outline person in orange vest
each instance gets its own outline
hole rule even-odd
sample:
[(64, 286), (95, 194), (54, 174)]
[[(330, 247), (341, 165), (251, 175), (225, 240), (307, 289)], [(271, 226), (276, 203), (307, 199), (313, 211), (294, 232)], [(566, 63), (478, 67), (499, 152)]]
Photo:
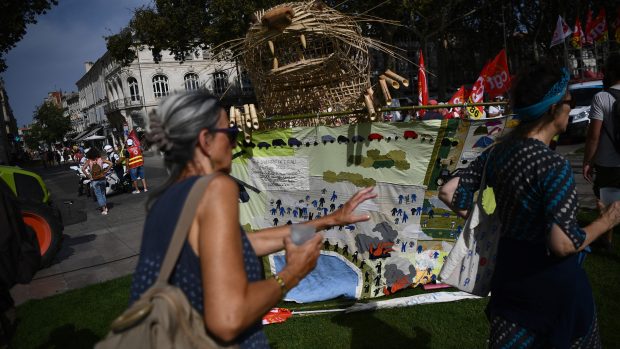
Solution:
[(139, 146), (135, 145), (132, 139), (127, 139), (127, 148), (125, 151), (125, 156), (130, 174), (133, 183), (134, 189), (133, 194), (137, 194), (141, 192), (138, 186), (138, 179), (141, 179), (143, 187), (144, 192), (147, 192), (148, 190), (144, 174), (144, 167), (143, 169), (144, 162), (143, 157), (142, 150)]

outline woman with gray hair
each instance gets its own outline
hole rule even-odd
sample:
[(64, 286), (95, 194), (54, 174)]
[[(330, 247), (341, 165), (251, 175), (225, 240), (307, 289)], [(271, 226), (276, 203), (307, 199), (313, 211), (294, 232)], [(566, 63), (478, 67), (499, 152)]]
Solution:
[[(156, 114), (151, 115), (149, 140), (164, 153), (164, 163), (170, 175), (164, 185), (153, 191), (149, 200), (149, 210), (144, 227), (140, 257), (131, 287), (131, 301), (137, 300), (155, 281), (185, 199), (197, 178), (215, 173), (223, 174), (214, 177), (203, 194), (186, 241), (169, 282), (183, 291), (194, 308), (203, 315), (207, 331), (223, 343), (239, 344), (243, 348), (268, 348), (268, 341), (261, 327), (261, 318), (293, 287), (315, 267), (323, 239), (319, 233), (302, 245), (292, 243), (290, 226), (281, 226), (246, 234), (239, 225), (238, 185), (231, 177), (232, 150), (236, 145), (238, 129), (228, 127), (228, 117), (217, 98), (202, 92), (191, 92), (171, 96), (163, 101)], [(360, 215), (353, 212), (360, 203), (376, 196), (369, 187), (358, 192), (340, 209), (329, 215), (304, 223), (316, 231), (339, 225), (343, 225), (368, 220), (369, 215)], [(285, 249), (287, 265), (269, 280), (262, 280), (260, 263), (258, 257)]]

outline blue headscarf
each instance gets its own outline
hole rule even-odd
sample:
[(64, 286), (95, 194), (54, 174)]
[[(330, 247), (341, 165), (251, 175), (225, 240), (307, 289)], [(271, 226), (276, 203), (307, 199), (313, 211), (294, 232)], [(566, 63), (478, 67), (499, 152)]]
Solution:
[(514, 111), (522, 122), (526, 122), (536, 120), (546, 113), (552, 105), (561, 101), (566, 92), (570, 76), (568, 69), (562, 67), (562, 76), (559, 81), (554, 84), (540, 102), (526, 107), (514, 109)]

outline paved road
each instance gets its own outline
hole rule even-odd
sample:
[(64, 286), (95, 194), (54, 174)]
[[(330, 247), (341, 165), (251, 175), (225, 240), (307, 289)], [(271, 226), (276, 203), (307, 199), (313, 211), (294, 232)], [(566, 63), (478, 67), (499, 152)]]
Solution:
[[(27, 300), (47, 297), (54, 294), (127, 275), (133, 272), (138, 256), (145, 214), (145, 205), (148, 193), (132, 194), (116, 194), (108, 197), (109, 215), (102, 217), (95, 201), (90, 198), (77, 196), (77, 176), (72, 171), (62, 167), (56, 167), (50, 169), (36, 168), (32, 170), (42, 175), (56, 205), (61, 209), (65, 226), (62, 247), (51, 266), (38, 272), (29, 285), (18, 285), (10, 291), (18, 304)], [(150, 189), (161, 185), (167, 176), (162, 163), (162, 158), (158, 156), (145, 157), (145, 172)]]
[[(66, 226), (64, 232), (64, 239), (62, 247), (52, 266), (38, 272), (30, 285), (18, 285), (11, 291), (18, 304), (30, 299), (36, 299), (127, 275), (133, 272), (137, 259), (145, 215), (146, 194), (122, 194), (109, 197), (110, 211), (108, 216), (101, 216), (94, 201), (83, 197), (77, 197), (77, 177), (69, 170), (57, 168), (53, 169), (36, 169), (44, 178), (53, 196), (54, 201), (61, 207)], [(583, 144), (559, 146), (557, 151), (570, 158), (575, 174), (581, 206), (592, 208), (596, 206), (590, 185), (583, 179), (581, 171), (581, 154), (574, 152), (583, 147)], [(145, 171), (151, 187), (154, 188), (165, 181), (166, 174), (159, 156), (145, 157)]]

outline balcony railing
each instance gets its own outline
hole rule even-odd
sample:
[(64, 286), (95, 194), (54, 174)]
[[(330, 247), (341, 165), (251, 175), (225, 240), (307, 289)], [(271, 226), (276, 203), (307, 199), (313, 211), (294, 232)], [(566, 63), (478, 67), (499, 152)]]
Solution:
[(144, 105), (144, 97), (139, 97), (138, 99), (134, 98), (129, 98), (119, 99), (115, 101), (108, 103), (104, 106), (104, 113), (109, 114), (122, 109), (141, 107)]

